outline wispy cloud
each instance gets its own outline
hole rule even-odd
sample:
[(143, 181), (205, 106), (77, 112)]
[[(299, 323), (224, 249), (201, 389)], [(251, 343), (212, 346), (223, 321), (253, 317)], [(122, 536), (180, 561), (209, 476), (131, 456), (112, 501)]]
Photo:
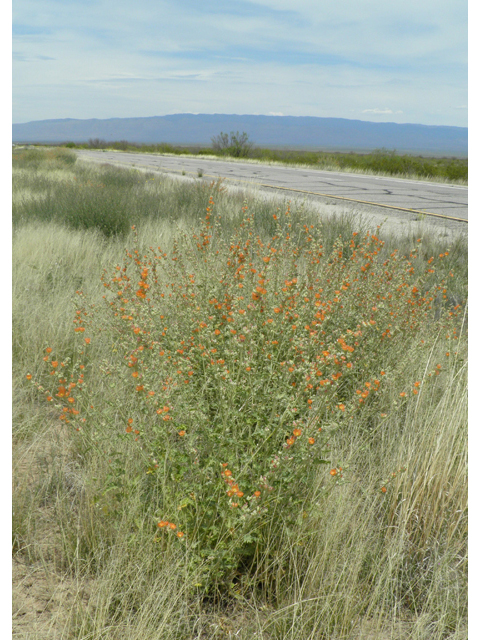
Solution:
[(13, 50), (12, 55), (13, 60), (20, 62), (25, 62), (39, 60), (48, 61), (52, 61), (56, 59), (50, 56), (42, 55), (38, 55), (28, 56)]
[(38, 0), (15, 0), (13, 7), (13, 113), (15, 122), (58, 117), (112, 117), (154, 115), (179, 112), (284, 114), (368, 118), (390, 117), (397, 121), (466, 125), (466, 109), (467, 93), (467, 0), (442, 0), (440, 11), (437, 0), (403, 0), (402, 4), (387, 3), (379, 9), (378, 0), (345, 0), (319, 8), (316, 0), (223, 0), (189, 0), (117, 1), (113, 12), (111, 0), (42, 0), (40, 11)]
[(392, 109), (386, 108), (382, 109), (378, 108), (375, 108), (371, 109), (366, 109), (362, 110), (362, 113), (370, 113), (378, 115), (393, 114), (403, 114), (402, 110), (393, 111)]
[(21, 38), (24, 36), (31, 36), (48, 35), (52, 33), (51, 28), (45, 26), (41, 26), (29, 24), (22, 24), (13, 22), (12, 27), (12, 36), (15, 38)]
[(394, 114), (393, 110), (386, 108), (384, 109), (374, 108), (372, 109), (366, 109), (362, 110), (362, 113), (385, 114)]

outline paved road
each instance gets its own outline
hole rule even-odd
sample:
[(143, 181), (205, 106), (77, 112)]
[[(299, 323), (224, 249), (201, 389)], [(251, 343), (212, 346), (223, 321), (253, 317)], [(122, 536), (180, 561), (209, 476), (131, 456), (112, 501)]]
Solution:
[[(360, 203), (365, 207), (378, 210), (382, 207), (385, 213), (406, 210), (405, 215), (410, 216), (415, 212), (432, 213), (442, 217), (464, 220), (468, 220), (468, 187), (448, 185), (418, 181), (360, 175), (311, 169), (295, 168), (249, 162), (213, 160), (191, 157), (185, 157), (88, 150), (77, 150), (78, 156), (98, 161), (149, 168), (160, 171), (199, 176), (200, 170), (204, 177), (224, 177), (236, 184), (248, 183), (266, 189), (285, 191), (286, 196), (290, 193), (315, 193), (317, 198), (327, 201), (347, 204)], [(461, 222), (461, 226), (468, 226)]]

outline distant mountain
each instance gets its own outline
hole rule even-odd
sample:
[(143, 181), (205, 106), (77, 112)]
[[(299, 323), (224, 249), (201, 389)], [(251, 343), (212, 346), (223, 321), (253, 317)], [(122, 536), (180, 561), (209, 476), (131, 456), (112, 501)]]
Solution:
[(460, 156), (468, 156), (468, 129), (463, 127), (443, 126), (432, 126), (415, 124), (378, 123), (338, 118), (206, 114), (175, 114), (164, 116), (133, 118), (91, 119), (86, 120), (72, 119), (45, 120), (13, 125), (13, 143), (36, 143), (86, 142), (91, 138), (99, 138), (109, 141), (125, 140), (138, 143), (169, 143), (175, 145), (199, 145), (210, 146), (212, 137), (222, 132), (245, 131), (256, 145), (262, 147), (285, 147), (321, 150), (366, 151), (384, 147), (407, 153)]

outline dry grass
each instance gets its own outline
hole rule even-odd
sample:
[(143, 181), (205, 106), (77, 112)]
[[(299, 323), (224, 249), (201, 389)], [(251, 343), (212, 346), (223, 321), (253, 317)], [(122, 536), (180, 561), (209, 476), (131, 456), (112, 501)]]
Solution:
[[(34, 639), (133, 640), (189, 639), (298, 640), (466, 640), (467, 486), (466, 320), (458, 319), (458, 339), (439, 334), (434, 324), (423, 328), (424, 348), (389, 354), (395, 373), (385, 386), (381, 402), (382, 418), (365, 412), (331, 436), (332, 464), (343, 466), (347, 481), (317, 505), (310, 520), (293, 534), (286, 529), (271, 544), (271, 563), (266, 575), (256, 575), (219, 603), (191, 590), (195, 575), (186, 570), (186, 552), (174, 544), (162, 549), (152, 542), (151, 527), (138, 491), (132, 491), (114, 515), (108, 497), (98, 500), (98, 489), (108, 472), (102, 455), (84, 450), (75, 434), (58, 420), (59, 411), (44, 401), (25, 380), (26, 373), (41, 377), (46, 345), (67, 356), (75, 351), (72, 325), (74, 292), (81, 287), (93, 304), (100, 304), (104, 290), (99, 277), (120, 261), (129, 238), (106, 238), (98, 231), (71, 230), (54, 223), (31, 222), (17, 228), (13, 238), (14, 470), (13, 563), (14, 637)], [(145, 219), (137, 230), (140, 251), (154, 245), (170, 248), (179, 218), (186, 231), (198, 228), (192, 218), (171, 210), (165, 220)], [(225, 219), (225, 234), (235, 227), (237, 202), (221, 192), (217, 199)], [(423, 392), (400, 401), (400, 393), (416, 381), (421, 381)], [(187, 187), (148, 183), (144, 187), (155, 193)], [(436, 240), (424, 239), (427, 254), (442, 249)], [(465, 275), (450, 279), (462, 294), (466, 289)], [(325, 228), (325, 233), (348, 236), (352, 229)], [(267, 204), (248, 203), (267, 219)], [(134, 458), (124, 460), (127, 473), (137, 465)], [(100, 346), (95, 356), (100, 363), (108, 353)], [(429, 376), (439, 363), (443, 374)], [(457, 262), (462, 273), (462, 254), (459, 246)], [(324, 480), (321, 474), (317, 478), (319, 488)]]

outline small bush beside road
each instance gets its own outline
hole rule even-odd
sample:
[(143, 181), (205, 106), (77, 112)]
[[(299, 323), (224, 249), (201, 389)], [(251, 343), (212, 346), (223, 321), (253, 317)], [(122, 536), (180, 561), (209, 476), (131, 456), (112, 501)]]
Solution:
[(212, 146), (208, 148), (198, 147), (181, 147), (168, 144), (133, 144), (126, 141), (112, 142), (97, 139), (91, 140), (86, 144), (67, 143), (66, 147), (79, 148), (112, 149), (125, 151), (180, 155), (185, 154), (249, 159), (253, 161), (278, 163), (290, 165), (296, 165), (325, 170), (355, 172), (377, 175), (393, 176), (426, 180), (435, 180), (464, 184), (468, 182), (468, 158), (433, 157), (403, 154), (398, 154), (395, 150), (379, 149), (366, 153), (278, 149), (261, 148), (254, 146), (246, 132), (228, 134), (223, 132), (212, 138)]

